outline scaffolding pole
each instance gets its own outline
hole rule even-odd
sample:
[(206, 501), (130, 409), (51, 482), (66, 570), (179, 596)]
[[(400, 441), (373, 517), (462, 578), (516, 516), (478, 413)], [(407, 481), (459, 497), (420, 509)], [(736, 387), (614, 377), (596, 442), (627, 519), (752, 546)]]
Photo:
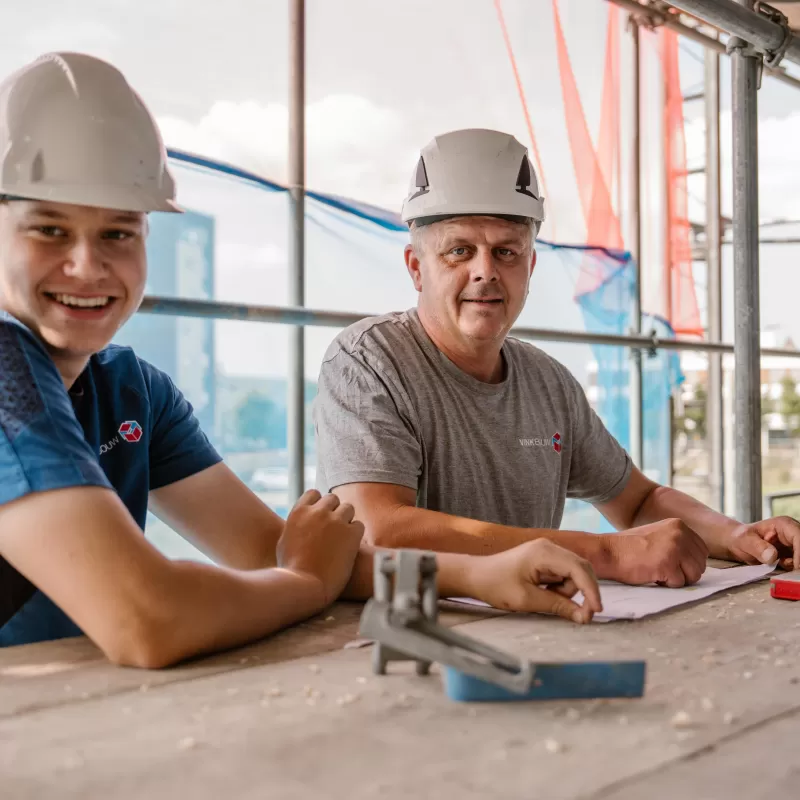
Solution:
[[(736, 456), (736, 514), (741, 523), (760, 520), (762, 507), (761, 438), (759, 262), (757, 95), (759, 79), (760, 57), (750, 49), (743, 38), (730, 42), (732, 65), (733, 195), (734, 318), (735, 322), (734, 345), (735, 392), (734, 411), (735, 418), (734, 441)], [(752, 0), (741, 0), (743, 5), (752, 6)]]
[(756, 13), (753, 9), (754, 4), (752, 0), (669, 0), (671, 5), (753, 45), (759, 51), (769, 53), (782, 53), (783, 57), (800, 66), (800, 37), (793, 35), (789, 29), (765, 13)]
[[(636, 0), (608, 0), (623, 9), (649, 20), (652, 25), (656, 26), (661, 25), (677, 32), (682, 36), (698, 43), (707, 48), (724, 55), (727, 53), (725, 43), (706, 35), (696, 28), (681, 23), (679, 15), (664, 12), (653, 6), (646, 6)], [(783, 69), (776, 66), (771, 68), (764, 67), (765, 74), (797, 89), (800, 88), (800, 79), (786, 73)], [(673, 6), (680, 9), (687, 5), (681, 0), (670, 0)], [(717, 0), (709, 0), (713, 3)]]
[[(305, 0), (289, 0), (290, 35), (289, 40), (289, 120), (288, 175), (290, 206), (289, 258), (289, 305), (301, 308), (305, 303), (305, 61)], [(305, 491), (305, 341), (303, 325), (292, 326), (289, 335), (289, 358), (287, 384), (288, 501), (291, 506)]]
[[(641, 242), (641, 190), (640, 99), (640, 34), (638, 21), (631, 15), (628, 23), (631, 36), (632, 52), (631, 61), (632, 89), (631, 195), (630, 208), (631, 217), (629, 249), (633, 257), (635, 268), (635, 282), (631, 312), (631, 335), (640, 336), (642, 332), (641, 301), (642, 293)], [(632, 367), (630, 373), (630, 451), (634, 464), (640, 469), (644, 470), (643, 391), (643, 355), (641, 349), (635, 348), (631, 350)]]
[[(720, 116), (720, 61), (718, 53), (709, 49), (705, 51), (704, 84), (706, 135), (706, 252), (708, 340), (713, 341), (722, 341), (721, 219)], [(712, 504), (722, 512), (725, 507), (725, 489), (723, 408), (722, 355), (714, 353), (709, 354), (707, 408), (707, 439), (709, 447), (709, 470)]]

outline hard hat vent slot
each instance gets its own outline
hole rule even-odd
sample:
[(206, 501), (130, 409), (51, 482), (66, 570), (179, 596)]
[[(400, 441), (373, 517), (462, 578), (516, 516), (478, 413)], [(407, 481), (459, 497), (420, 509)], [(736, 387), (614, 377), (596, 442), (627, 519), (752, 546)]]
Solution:
[(37, 183), (43, 181), (45, 177), (45, 170), (43, 152), (40, 149), (36, 154), (31, 165), (31, 172), (30, 179), (32, 183)]

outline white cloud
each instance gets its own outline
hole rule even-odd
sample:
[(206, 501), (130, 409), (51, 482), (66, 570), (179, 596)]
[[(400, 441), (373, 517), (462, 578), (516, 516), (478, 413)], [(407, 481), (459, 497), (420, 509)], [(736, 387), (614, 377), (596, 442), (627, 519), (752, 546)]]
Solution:
[[(348, 94), (330, 95), (307, 106), (306, 115), (307, 161), (307, 184), (311, 189), (334, 193), (369, 202), (396, 208), (405, 191), (415, 158), (415, 142), (401, 116), (396, 110), (379, 106), (360, 96)], [(288, 111), (285, 105), (275, 103), (265, 105), (250, 100), (240, 103), (217, 101), (197, 123), (172, 116), (158, 118), (167, 145), (226, 161), (282, 183), (287, 180), (288, 136)]]
[[(770, 117), (759, 120), (758, 132), (759, 142), (759, 215), (762, 221), (782, 217), (795, 219), (800, 218), (800, 195), (797, 190), (797, 176), (800, 172), (800, 152), (796, 144), (800, 137), (800, 112), (795, 112), (785, 117)], [(723, 112), (720, 119), (723, 213), (731, 214), (732, 124), (730, 112)], [(687, 151), (691, 164), (703, 164), (705, 149), (705, 126), (702, 118), (686, 124)], [(690, 181), (691, 190), (702, 199), (705, 192), (705, 181), (702, 175)], [(702, 203), (689, 201), (693, 218), (702, 220), (704, 212)]]

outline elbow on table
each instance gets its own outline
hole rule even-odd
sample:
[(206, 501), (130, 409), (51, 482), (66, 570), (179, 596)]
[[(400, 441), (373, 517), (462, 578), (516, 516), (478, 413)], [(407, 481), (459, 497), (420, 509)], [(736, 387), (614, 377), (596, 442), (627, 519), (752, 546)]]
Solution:
[(110, 635), (97, 642), (111, 663), (120, 666), (149, 670), (157, 670), (175, 665), (187, 656), (178, 651), (175, 645), (175, 632), (173, 628), (164, 624), (163, 620), (156, 619), (142, 612), (119, 626)]

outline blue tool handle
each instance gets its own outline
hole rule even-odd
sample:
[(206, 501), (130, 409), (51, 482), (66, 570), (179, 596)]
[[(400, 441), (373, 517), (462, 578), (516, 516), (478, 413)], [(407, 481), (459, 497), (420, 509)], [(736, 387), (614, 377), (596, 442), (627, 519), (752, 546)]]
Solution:
[(452, 700), (464, 702), (500, 702), (567, 699), (632, 698), (644, 696), (646, 661), (621, 661), (617, 662), (536, 663), (533, 685), (526, 694), (518, 694), (486, 681), (470, 676), (451, 667), (443, 666), (443, 676), (446, 695)]

